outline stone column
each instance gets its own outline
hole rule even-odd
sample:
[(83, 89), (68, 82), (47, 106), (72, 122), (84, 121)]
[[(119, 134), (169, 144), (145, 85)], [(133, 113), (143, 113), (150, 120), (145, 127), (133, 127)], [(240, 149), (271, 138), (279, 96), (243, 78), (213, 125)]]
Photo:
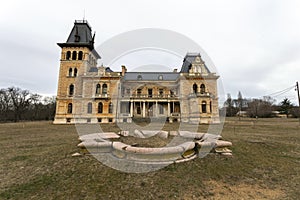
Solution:
[(145, 118), (145, 117), (146, 112), (145, 114), (146, 110), (145, 100), (143, 103), (143, 108), (142, 117)]
[(133, 117), (133, 101), (131, 101), (130, 104), (130, 117)]
[(156, 100), (155, 113), (155, 117), (159, 116), (158, 115), (158, 102)]
[(167, 115), (169, 118), (170, 114), (170, 102), (168, 102), (167, 111)]

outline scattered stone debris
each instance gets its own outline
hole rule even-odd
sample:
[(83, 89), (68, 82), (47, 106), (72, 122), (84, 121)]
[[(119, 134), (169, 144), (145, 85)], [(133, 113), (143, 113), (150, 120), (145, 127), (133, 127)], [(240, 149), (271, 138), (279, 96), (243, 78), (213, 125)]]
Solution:
[(72, 157), (78, 157), (83, 155), (77, 152), (73, 154), (72, 153)]
[[(121, 131), (117, 134), (112, 132), (88, 134), (78, 137), (81, 142), (77, 145), (83, 153), (98, 154), (108, 153), (119, 159), (124, 159), (141, 162), (156, 163), (177, 163), (186, 161), (209, 154), (218, 154), (224, 156), (232, 156), (232, 151), (228, 148), (232, 146), (232, 143), (227, 141), (222, 140), (221, 136), (207, 133), (202, 133), (186, 131), (170, 131), (170, 133), (166, 131), (140, 130), (134, 130), (133, 132), (125, 131)], [(168, 139), (169, 135), (173, 136), (180, 141), (185, 141), (176, 145), (168, 146), (157, 148), (139, 147), (139, 144), (130, 145), (117, 141), (111, 141), (107, 139), (117, 139), (121, 137), (126, 137), (131, 136), (139, 138), (148, 138), (156, 135), (164, 139)], [(80, 156), (80, 153), (76, 153), (71, 156)]]

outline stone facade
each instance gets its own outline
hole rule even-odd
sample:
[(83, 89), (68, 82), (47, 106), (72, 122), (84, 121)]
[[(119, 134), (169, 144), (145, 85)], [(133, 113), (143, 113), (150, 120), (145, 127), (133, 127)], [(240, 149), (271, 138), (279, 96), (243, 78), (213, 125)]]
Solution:
[(74, 26), (68, 38), (67, 42), (57, 44), (62, 48), (61, 55), (58, 85), (56, 114), (54, 124), (79, 123), (104, 123), (125, 122), (130, 123), (135, 118), (149, 118), (161, 120), (166, 120), (170, 122), (179, 121), (193, 123), (219, 123), (217, 84), (218, 76), (210, 71), (202, 59), (199, 53), (190, 53), (185, 56), (180, 72), (175, 71), (171, 72), (127, 72), (126, 66), (122, 66), (120, 72), (114, 72), (108, 67), (97, 65), (97, 60), (101, 58), (94, 48), (94, 37), (91, 33), (91, 28), (86, 20), (81, 21), (75, 21)]

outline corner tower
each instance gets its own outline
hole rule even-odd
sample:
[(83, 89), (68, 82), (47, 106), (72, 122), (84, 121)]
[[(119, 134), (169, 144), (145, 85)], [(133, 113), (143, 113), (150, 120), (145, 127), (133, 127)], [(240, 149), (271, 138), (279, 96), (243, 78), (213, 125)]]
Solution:
[(61, 49), (60, 66), (58, 83), (56, 113), (54, 123), (57, 124), (64, 124), (68, 122), (72, 122), (73, 118), (74, 104), (76, 97), (82, 96), (82, 91), (80, 90), (80, 86), (76, 87), (75, 79), (77, 76), (81, 76), (85, 74), (89, 69), (97, 66), (97, 60), (101, 58), (94, 48), (94, 43), (95, 33), (93, 36), (91, 27), (86, 20), (76, 20), (66, 42), (64, 43), (58, 43), (58, 45)]

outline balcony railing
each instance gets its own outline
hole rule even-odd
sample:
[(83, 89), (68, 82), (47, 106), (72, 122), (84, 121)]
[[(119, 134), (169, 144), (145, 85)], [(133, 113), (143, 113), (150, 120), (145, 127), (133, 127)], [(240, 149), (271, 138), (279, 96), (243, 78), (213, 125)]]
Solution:
[(161, 94), (155, 95), (151, 94), (153, 95), (143, 94), (123, 94), (122, 97), (129, 98), (140, 99), (138, 98), (147, 99), (165, 99), (174, 98), (178, 98), (178, 96), (173, 94), (172, 95), (170, 94)]
[(203, 97), (212, 97), (212, 94), (207, 92), (201, 92), (197, 93), (190, 93), (188, 97), (190, 98)]
[(96, 99), (105, 99), (110, 98), (110, 95), (108, 94), (95, 94), (94, 97)]

